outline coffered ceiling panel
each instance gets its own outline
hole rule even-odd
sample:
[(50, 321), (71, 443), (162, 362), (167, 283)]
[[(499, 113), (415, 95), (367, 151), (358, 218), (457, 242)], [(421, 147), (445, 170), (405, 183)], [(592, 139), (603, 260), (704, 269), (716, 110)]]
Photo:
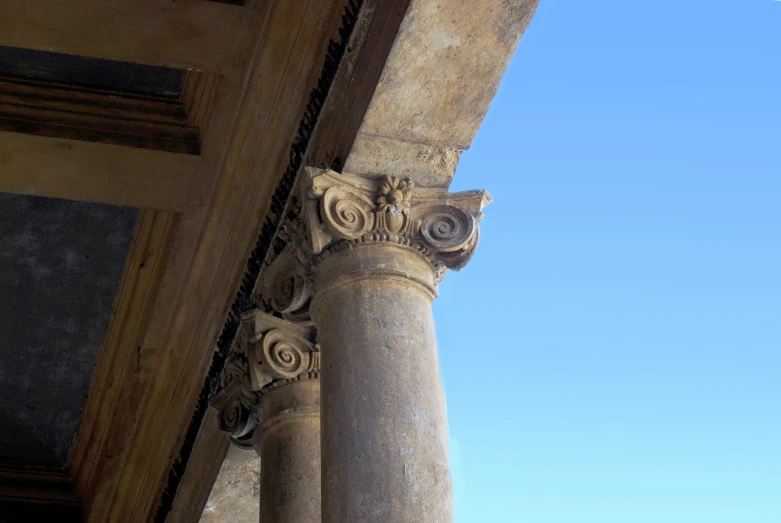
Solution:
[(0, 462), (65, 468), (76, 433), (127, 256), (138, 214), (138, 209), (22, 195), (0, 194), (0, 370)]

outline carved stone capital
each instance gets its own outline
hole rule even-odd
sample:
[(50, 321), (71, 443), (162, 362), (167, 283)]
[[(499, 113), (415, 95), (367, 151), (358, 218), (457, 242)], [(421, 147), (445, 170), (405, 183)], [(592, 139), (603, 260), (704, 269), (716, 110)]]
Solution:
[(320, 357), (319, 349), (314, 342), (315, 334), (313, 327), (298, 325), (259, 310), (253, 310), (243, 316), (241, 326), (231, 350), (227, 356), (219, 387), (210, 405), (219, 412), (220, 429), (228, 434), (236, 445), (245, 448), (252, 448), (254, 434), (264, 422), (262, 404), (264, 395), (270, 390), (282, 387), (289, 383), (304, 379), (319, 379)]
[(383, 241), (412, 246), (427, 255), (436, 269), (447, 268), (457, 270), (466, 265), (474, 251), (479, 239), (478, 223), (482, 218), (482, 208), (492, 200), (485, 190), (451, 193), (444, 189), (417, 188), (411, 180), (385, 176), (378, 180), (307, 167), (302, 182), (302, 208), (312, 254), (321, 256), (345, 243)]
[(482, 208), (492, 200), (485, 190), (451, 193), (444, 189), (416, 187), (413, 181), (390, 176), (374, 179), (309, 167), (304, 171), (299, 188), (300, 197), (293, 200), (280, 227), (278, 239), (282, 246), (269, 261), (257, 291), (260, 301), (267, 303), (285, 319), (298, 325), (311, 326), (310, 305), (315, 292), (315, 274), (320, 263), (331, 254), (358, 244), (382, 242), (412, 249), (425, 258), (434, 271), (434, 284), (439, 282), (448, 269), (460, 270), (469, 261), (479, 240), (479, 223), (482, 218)]
[[(320, 357), (319, 350), (314, 341), (315, 332), (313, 327), (298, 325), (263, 312), (253, 311), (246, 315), (242, 325), (247, 334), (248, 340), (247, 352), (249, 375), (253, 390), (261, 391), (265, 387), (275, 381), (303, 378), (315, 379), (319, 377), (320, 365)], [(282, 382), (275, 385), (280, 386)]]

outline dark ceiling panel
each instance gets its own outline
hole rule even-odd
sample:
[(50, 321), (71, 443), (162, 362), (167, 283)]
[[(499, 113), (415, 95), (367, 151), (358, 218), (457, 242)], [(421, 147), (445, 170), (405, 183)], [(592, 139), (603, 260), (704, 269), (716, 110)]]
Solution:
[(21, 195), (0, 194), (0, 462), (7, 462), (56, 467), (65, 467), (80, 422), (80, 418), (121, 278), (138, 214), (138, 209)]
[(51, 82), (110, 90), (115, 92), (153, 95), (166, 97), (177, 98), (181, 93), (184, 71), (177, 69), (124, 62), (99, 59), (20, 48), (0, 46), (0, 76), (47, 82)]

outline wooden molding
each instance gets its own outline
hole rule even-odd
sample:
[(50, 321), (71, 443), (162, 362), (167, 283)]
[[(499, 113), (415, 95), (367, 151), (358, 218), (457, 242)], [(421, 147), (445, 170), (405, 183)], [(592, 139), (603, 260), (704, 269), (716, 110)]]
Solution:
[(55, 469), (0, 464), (0, 522), (58, 521), (69, 522), (82, 522), (82, 506), (75, 487), (67, 472)]
[(142, 149), (0, 131), (0, 192), (97, 202), (134, 207), (152, 208), (182, 213), (191, 206), (190, 196), (195, 172), (203, 156), (173, 154), (156, 150)]
[(206, 125), (210, 102), (218, 82), (208, 75), (191, 72), (186, 75), (182, 96), (178, 99), (113, 92), (107, 90), (84, 88), (54, 83), (0, 77), (0, 131), (14, 132), (150, 149), (189, 154), (199, 154), (201, 146), (199, 125)]
[[(220, 75), (189, 71), (185, 73), (179, 102), (182, 109), (187, 116), (187, 123), (197, 129), (200, 139), (204, 136), (222, 83), (222, 79)], [(200, 154), (200, 143), (196, 154)]]
[[(199, 171), (210, 169), (219, 145), (207, 134), (213, 125), (212, 118), (221, 119), (216, 110), (224, 85), (222, 76), (189, 71), (185, 73), (179, 100), (139, 96), (120, 96), (102, 91), (0, 78), (0, 191), (181, 212), (191, 208), (201, 189), (196, 182)], [(203, 140), (210, 140), (211, 157), (189, 154), (169, 154), (168, 151), (200, 153)]]

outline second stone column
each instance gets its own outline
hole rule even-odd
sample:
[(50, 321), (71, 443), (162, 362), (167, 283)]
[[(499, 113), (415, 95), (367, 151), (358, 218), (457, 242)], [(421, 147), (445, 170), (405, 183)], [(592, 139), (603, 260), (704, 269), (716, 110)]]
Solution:
[(255, 448), (261, 459), (260, 494), (260, 523), (317, 523), (321, 521), (320, 426), (320, 381), (308, 379), (283, 384), (265, 391), (260, 403), (263, 421), (256, 431)]
[(298, 324), (259, 310), (252, 310), (243, 315), (242, 327), (226, 360), (220, 383), (220, 390), (211, 404), (219, 411), (221, 429), (229, 435), (233, 443), (243, 448), (254, 448), (260, 458), (261, 466), (260, 476), (259, 519), (261, 523), (321, 523), (320, 392), (320, 353), (314, 341), (315, 333), (309, 322)]

